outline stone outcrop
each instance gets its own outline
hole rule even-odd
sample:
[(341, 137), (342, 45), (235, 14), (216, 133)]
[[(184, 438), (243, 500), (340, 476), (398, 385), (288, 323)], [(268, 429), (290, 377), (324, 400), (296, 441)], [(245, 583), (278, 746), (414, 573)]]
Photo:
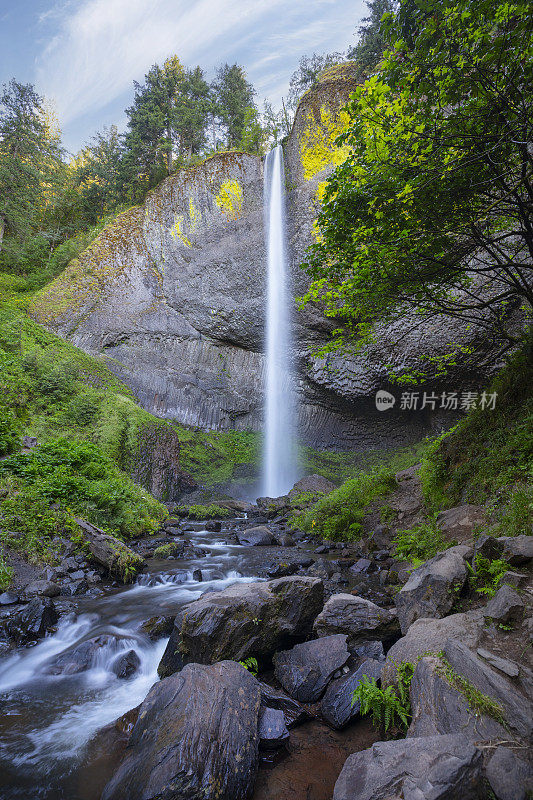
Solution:
[[(126, 382), (144, 407), (158, 416), (207, 428), (261, 429), (262, 419), (265, 259), (263, 236), (263, 165), (261, 157), (228, 151), (209, 158), (196, 166), (169, 177), (147, 195), (143, 205), (121, 213), (67, 269), (35, 298), (30, 311), (34, 318), (81, 348), (104, 359), (111, 370)], [(300, 425), (305, 438), (314, 445), (374, 447), (395, 446), (415, 439), (440, 421), (439, 410), (400, 411), (399, 404), (384, 414), (376, 410), (374, 396), (377, 389), (391, 389), (388, 368), (421, 372), (432, 367), (421, 355), (437, 357), (449, 351), (449, 343), (472, 344), (483, 336), (480, 328), (461, 329), (457, 322), (436, 318), (422, 327), (410, 310), (393, 324), (376, 323), (375, 343), (367, 354), (334, 354), (322, 359), (313, 356), (339, 322), (325, 317), (318, 305), (294, 312), (295, 359), (299, 369)], [(295, 295), (306, 290), (308, 279), (300, 267), (312, 238), (313, 225), (325, 180), (334, 166), (343, 161), (347, 153), (333, 143), (347, 121), (342, 109), (357, 81), (350, 63), (331, 69), (300, 102), (292, 131), (284, 143), (292, 282)], [(486, 377), (464, 359), (448, 378), (455, 390), (470, 389)]]
[(280, 683), (289, 694), (300, 702), (311, 703), (319, 699), (324, 692), (334, 673), (345, 665), (350, 655), (347, 646), (345, 635), (338, 634), (298, 644), (290, 650), (277, 652), (274, 657), (275, 673)]
[(389, 611), (378, 606), (370, 600), (354, 595), (341, 593), (334, 595), (326, 602), (324, 608), (315, 621), (314, 626), (315, 632), (320, 637), (340, 633), (348, 635), (348, 643), (351, 648), (364, 642), (370, 642), (389, 639), (399, 633), (398, 621), (395, 615)]
[(314, 619), (323, 605), (323, 584), (319, 579), (306, 577), (285, 577), (266, 582), (237, 584), (217, 593), (208, 593), (181, 609), (176, 618), (169, 641), (158, 670), (160, 676), (165, 677), (180, 669), (184, 663), (212, 663), (225, 659), (243, 660), (250, 657), (262, 660), (271, 658), (276, 651), (302, 640), (310, 633)]

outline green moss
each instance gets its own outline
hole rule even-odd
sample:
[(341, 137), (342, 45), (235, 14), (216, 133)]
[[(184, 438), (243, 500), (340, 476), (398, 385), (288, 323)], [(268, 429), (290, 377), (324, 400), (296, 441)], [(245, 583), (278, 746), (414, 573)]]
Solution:
[(440, 675), (448, 684), (462, 695), (467, 702), (470, 709), (477, 715), (486, 715), (491, 717), (504, 727), (507, 727), (503, 712), (502, 706), (493, 698), (480, 692), (469, 680), (458, 674), (444, 657), (440, 657), (437, 670)]
[(332, 166), (338, 166), (345, 162), (350, 152), (348, 146), (340, 146), (336, 144), (336, 140), (346, 128), (349, 121), (348, 115), (345, 111), (341, 110), (336, 113), (328, 108), (321, 106), (318, 121), (315, 115), (309, 115), (308, 123), (303, 132), (300, 145), (301, 151), (301, 161), (304, 171), (305, 180), (309, 180), (325, 169)]
[(198, 520), (221, 519), (233, 516), (233, 512), (226, 508), (214, 504), (208, 505), (200, 505), (196, 504), (194, 505), (178, 507), (175, 512), (180, 516), (184, 516)]
[(179, 554), (181, 550), (179, 544), (175, 543), (169, 543), (164, 545), (160, 546), (154, 550), (154, 558), (164, 559), (169, 557), (174, 556)]
[(218, 208), (231, 219), (236, 220), (242, 215), (243, 195), (243, 189), (241, 184), (235, 180), (227, 180), (222, 183), (219, 191), (215, 197), (215, 202)]

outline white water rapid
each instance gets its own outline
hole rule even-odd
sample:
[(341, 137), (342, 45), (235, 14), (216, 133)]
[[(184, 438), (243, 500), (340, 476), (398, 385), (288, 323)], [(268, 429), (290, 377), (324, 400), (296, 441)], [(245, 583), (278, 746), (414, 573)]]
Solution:
[(265, 439), (262, 484), (262, 493), (267, 496), (274, 497), (286, 494), (298, 478), (296, 451), (296, 414), (291, 359), (292, 348), (291, 333), (290, 295), (287, 266), (285, 188), (282, 146), (277, 146), (266, 156), (264, 172), (264, 203), (268, 274), (267, 293), (266, 344), (265, 429)]

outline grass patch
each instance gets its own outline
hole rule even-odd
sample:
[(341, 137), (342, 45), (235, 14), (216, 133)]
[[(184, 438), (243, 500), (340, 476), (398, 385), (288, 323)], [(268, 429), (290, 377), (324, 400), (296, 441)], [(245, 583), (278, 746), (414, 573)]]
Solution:
[(355, 540), (361, 536), (361, 523), (371, 504), (378, 498), (388, 495), (397, 486), (392, 469), (380, 467), (346, 481), (342, 486), (322, 498), (314, 505), (302, 513), (292, 517), (291, 524), (309, 533), (314, 533), (328, 539)]
[(477, 715), (486, 715), (491, 717), (504, 727), (507, 727), (503, 712), (502, 706), (495, 700), (479, 691), (476, 686), (467, 679), (456, 672), (446, 659), (441, 655), (437, 669), (438, 674), (453, 688), (457, 691), (464, 697), (472, 711)]

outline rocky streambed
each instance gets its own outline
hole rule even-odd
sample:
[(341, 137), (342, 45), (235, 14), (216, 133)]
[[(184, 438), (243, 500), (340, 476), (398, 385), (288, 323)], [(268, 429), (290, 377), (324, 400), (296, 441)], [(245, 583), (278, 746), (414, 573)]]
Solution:
[[(60, 565), (17, 591), (0, 595), (3, 656), (0, 660), (0, 796), (6, 800), (25, 798), (83, 800), (170, 799), (201, 800), (377, 800), (397, 796), (424, 800), (496, 797), (500, 800), (525, 799), (528, 784), (527, 748), (531, 742), (533, 674), (526, 664), (531, 604), (531, 537), (502, 540), (486, 537), (450, 548), (410, 573), (395, 561), (383, 527), (358, 544), (323, 542), (287, 528), (286, 519), (271, 506), (252, 507), (234, 519), (197, 522), (169, 519), (158, 536), (136, 541), (132, 547), (147, 565), (131, 587), (113, 581), (91, 561), (66, 553)], [(406, 738), (384, 741), (351, 697), (364, 675), (394, 686), (397, 663), (410, 661), (416, 667), (411, 684), (412, 716)], [(492, 600), (459, 610), (475, 548), (480, 553), (505, 556), (514, 571)], [(455, 533), (464, 511), (447, 518)], [(472, 688), (493, 703), (476, 703)]]

